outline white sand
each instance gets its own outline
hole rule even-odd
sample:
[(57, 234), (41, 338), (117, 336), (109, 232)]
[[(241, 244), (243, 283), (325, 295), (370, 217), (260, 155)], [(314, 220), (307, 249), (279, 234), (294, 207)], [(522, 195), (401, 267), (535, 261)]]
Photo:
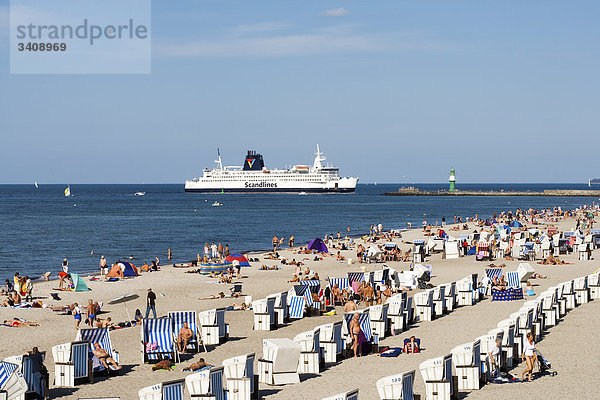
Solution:
[[(414, 335), (421, 339), (424, 350), (421, 354), (403, 355), (397, 358), (383, 358), (376, 355), (344, 360), (315, 377), (301, 377), (301, 383), (282, 387), (259, 386), (263, 397), (271, 399), (316, 399), (358, 387), (361, 399), (378, 399), (375, 381), (384, 376), (413, 369), (417, 370), (414, 393), (425, 394), (424, 384), (417, 366), (424, 360), (446, 354), (455, 346), (470, 341), (496, 327), (497, 323), (519, 309), (523, 301), (493, 303), (488, 299), (471, 307), (462, 307), (436, 321), (419, 323), (400, 335), (384, 339), (380, 345), (401, 346), (404, 338)], [(230, 324), (230, 341), (180, 362), (173, 372), (152, 372), (149, 364), (141, 364), (140, 327), (134, 327), (110, 332), (114, 347), (119, 351), (124, 369), (120, 376), (100, 379), (92, 385), (85, 384), (72, 389), (50, 387), (51, 398), (71, 398), (93, 396), (119, 396), (123, 399), (135, 399), (139, 389), (163, 381), (186, 377), (181, 369), (202, 357), (209, 363), (220, 365), (223, 359), (254, 351), (258, 358), (262, 355), (261, 338), (291, 337), (322, 324), (340, 320), (342, 310), (338, 306), (338, 316), (307, 317), (270, 332), (252, 331), (253, 315), (251, 311), (226, 312), (226, 322)], [(595, 329), (599, 321), (600, 301), (593, 301), (570, 312), (558, 326), (551, 329), (538, 346), (559, 373), (556, 377), (545, 377), (528, 384), (487, 385), (483, 390), (469, 394), (469, 398), (512, 398), (526, 396), (530, 399), (569, 398), (597, 398), (594, 379), (600, 363), (596, 355), (600, 345)], [(160, 316), (176, 310), (203, 310), (230, 305), (243, 299), (196, 300), (201, 297), (224, 291), (227, 295), (231, 286), (208, 283), (212, 279), (196, 274), (185, 274), (183, 269), (164, 267), (162, 271), (114, 283), (85, 281), (93, 291), (85, 293), (60, 292), (61, 302), (48, 299), (50, 290), (57, 282), (35, 284), (34, 295), (51, 305), (65, 305), (74, 302), (85, 305), (90, 298), (105, 303), (101, 317), (111, 316), (114, 322), (127, 319), (124, 305), (107, 305), (112, 298), (125, 293), (138, 293), (141, 297), (127, 304), (132, 316), (136, 307), (145, 312), (146, 289), (151, 286), (157, 295), (157, 310)], [(42, 327), (12, 328), (0, 327), (0, 358), (23, 353), (35, 346), (47, 352), (47, 365), (52, 381), (54, 372), (51, 346), (74, 340), (76, 333), (73, 317), (60, 315), (47, 309), (2, 309), (0, 315), (1, 320), (19, 317), (41, 323)], [(291, 286), (287, 281), (293, 274), (294, 266), (284, 266), (278, 271), (259, 271), (259, 263), (254, 263), (254, 268), (243, 268), (243, 291), (255, 299), (280, 291), (287, 291)], [(427, 260), (433, 267), (432, 285), (454, 281), (474, 272), (482, 274), (488, 262), (475, 262), (473, 256), (443, 261), (438, 253)], [(563, 258), (572, 265), (556, 266), (533, 265), (535, 269), (549, 278), (534, 280), (536, 293), (565, 280), (589, 274), (599, 267), (595, 261), (578, 262), (574, 254)], [(323, 285), (327, 276), (342, 277), (349, 271), (358, 271), (360, 266), (335, 261), (332, 257), (315, 263), (309, 255), (308, 265), (319, 274)], [(506, 262), (505, 271), (517, 270), (518, 261), (495, 260), (496, 264)], [(423, 237), (421, 232), (413, 230), (404, 234), (403, 241)], [(391, 262), (387, 265), (399, 270), (408, 269), (409, 263)], [(282, 251), (284, 257), (300, 260), (307, 257)], [(559, 223), (562, 229), (572, 228), (573, 220)], [(367, 271), (380, 269), (383, 264), (367, 264)], [(348, 257), (355, 257), (355, 250), (341, 252)], [(410, 245), (402, 244), (401, 249), (406, 250)], [(264, 261), (273, 266), (276, 261)], [(522, 370), (521, 365), (512, 372)]]

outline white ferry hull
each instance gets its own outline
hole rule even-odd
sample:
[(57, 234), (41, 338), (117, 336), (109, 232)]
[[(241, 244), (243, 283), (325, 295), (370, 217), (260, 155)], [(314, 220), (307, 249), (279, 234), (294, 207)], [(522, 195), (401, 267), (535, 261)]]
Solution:
[(295, 182), (286, 182), (265, 180), (260, 182), (238, 181), (232, 181), (222, 182), (218, 185), (213, 182), (204, 182), (193, 180), (187, 180), (185, 184), (185, 192), (218, 193), (224, 192), (229, 193), (297, 193), (301, 192), (312, 193), (349, 193), (354, 192), (358, 181), (358, 178), (342, 178), (337, 181), (332, 181), (325, 183)]

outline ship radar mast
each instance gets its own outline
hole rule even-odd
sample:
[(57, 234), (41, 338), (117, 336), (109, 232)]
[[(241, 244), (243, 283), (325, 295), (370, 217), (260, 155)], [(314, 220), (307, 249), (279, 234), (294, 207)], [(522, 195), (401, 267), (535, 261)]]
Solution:
[(314, 169), (322, 169), (322, 161), (326, 161), (326, 157), (324, 157), (322, 152), (320, 152), (320, 149), (318, 143), (317, 145), (317, 152), (313, 154), (316, 156), (314, 161), (313, 168)]
[(223, 167), (221, 158), (219, 149), (217, 148), (218, 159), (213, 161), (217, 164), (218, 164), (219, 168), (219, 170), (223, 170)]

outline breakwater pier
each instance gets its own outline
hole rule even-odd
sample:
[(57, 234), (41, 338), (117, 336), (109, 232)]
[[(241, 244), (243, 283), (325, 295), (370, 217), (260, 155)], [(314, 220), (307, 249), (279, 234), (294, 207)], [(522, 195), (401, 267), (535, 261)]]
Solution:
[(540, 191), (466, 191), (456, 190), (452, 192), (448, 191), (423, 191), (414, 187), (402, 187), (396, 191), (383, 193), (380, 195), (389, 196), (535, 196), (558, 197), (600, 197), (600, 190), (566, 190), (556, 189)]

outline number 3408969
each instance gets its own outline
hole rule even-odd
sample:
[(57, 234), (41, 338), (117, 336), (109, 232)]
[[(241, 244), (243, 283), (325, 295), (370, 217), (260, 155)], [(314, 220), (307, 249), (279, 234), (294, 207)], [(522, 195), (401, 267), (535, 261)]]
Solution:
[(33, 52), (42, 51), (62, 51), (62, 52), (66, 51), (67, 47), (66, 43), (49, 43), (51, 42), (45, 43), (30, 42), (26, 43), (18, 43), (18, 51), (35, 51)]

